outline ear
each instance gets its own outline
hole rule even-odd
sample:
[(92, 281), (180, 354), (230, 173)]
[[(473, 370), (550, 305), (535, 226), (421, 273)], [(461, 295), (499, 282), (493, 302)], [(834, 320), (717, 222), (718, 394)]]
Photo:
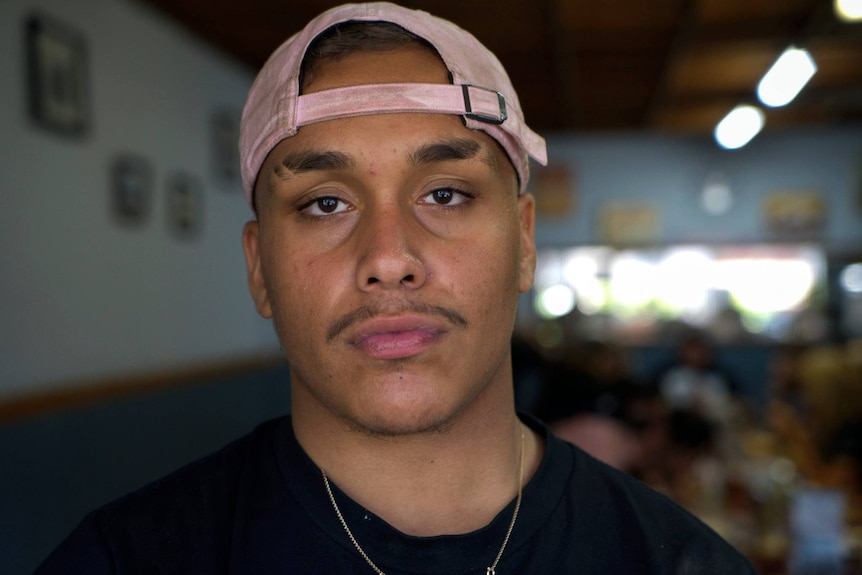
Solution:
[(243, 231), (243, 246), (247, 267), (247, 279), (250, 291), (258, 313), (263, 317), (268, 319), (272, 318), (272, 309), (263, 275), (260, 254), (260, 230), (258, 221), (250, 221), (245, 224)]
[(527, 292), (533, 285), (536, 265), (536, 247), (534, 234), (535, 220), (535, 200), (531, 193), (523, 193), (518, 199), (520, 231), (519, 289), (521, 293)]

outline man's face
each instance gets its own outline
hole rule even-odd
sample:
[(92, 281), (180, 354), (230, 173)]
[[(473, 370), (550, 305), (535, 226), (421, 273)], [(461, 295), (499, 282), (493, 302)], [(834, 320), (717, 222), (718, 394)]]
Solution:
[[(442, 429), (470, 407), (511, 398), (510, 341), (518, 293), (530, 288), (534, 272), (533, 201), (529, 194), (518, 197), (515, 173), (506, 155), (489, 135), (464, 128), (459, 117), (441, 113), (383, 114), (327, 121), (302, 127), (297, 135), (282, 142), (270, 153), (259, 175), (256, 191), (259, 221), (248, 223), (243, 235), (252, 294), (260, 315), (273, 318), (282, 345), (291, 365), (294, 419), (336, 420), (372, 434), (396, 435)], [(428, 51), (413, 48), (379, 53), (361, 52), (321, 66), (306, 89), (308, 93), (345, 85), (393, 82), (447, 83), (447, 73), (440, 59)]]

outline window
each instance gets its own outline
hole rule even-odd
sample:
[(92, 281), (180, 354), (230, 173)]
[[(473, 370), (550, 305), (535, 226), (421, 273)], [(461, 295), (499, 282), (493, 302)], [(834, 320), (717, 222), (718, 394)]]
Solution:
[(799, 340), (813, 341), (823, 337), (828, 327), (821, 313), (826, 303), (826, 259), (822, 249), (812, 245), (687, 245), (621, 250), (603, 246), (556, 249), (546, 248), (539, 251), (535, 286), (530, 307), (519, 315), (519, 328), (539, 327), (550, 322), (558, 324), (566, 335), (588, 339), (610, 337), (629, 343), (653, 342), (661, 338), (663, 331), (681, 323), (705, 329), (722, 341), (735, 341), (756, 338), (775, 341)]

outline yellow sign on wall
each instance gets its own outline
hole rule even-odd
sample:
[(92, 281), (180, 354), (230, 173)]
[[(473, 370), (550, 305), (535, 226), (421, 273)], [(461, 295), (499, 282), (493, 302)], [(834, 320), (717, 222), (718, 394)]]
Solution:
[(536, 212), (538, 216), (548, 218), (559, 218), (573, 213), (577, 208), (577, 193), (570, 169), (566, 166), (550, 166), (536, 170), (533, 179), (533, 186), (532, 190), (536, 199)]
[(614, 245), (641, 245), (656, 242), (659, 238), (659, 216), (654, 206), (650, 204), (640, 203), (613, 203), (603, 206), (600, 213), (598, 234), (601, 241)]
[(772, 192), (763, 199), (763, 215), (766, 226), (770, 231), (780, 233), (798, 233), (818, 231), (823, 229), (826, 219), (826, 202), (822, 194), (815, 190), (790, 190)]

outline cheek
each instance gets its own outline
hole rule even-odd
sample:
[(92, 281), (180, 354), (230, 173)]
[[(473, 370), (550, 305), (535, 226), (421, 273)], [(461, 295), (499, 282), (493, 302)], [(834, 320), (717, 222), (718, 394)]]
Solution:
[(344, 267), (314, 256), (309, 256), (304, 250), (275, 249), (266, 263), (269, 271), (267, 283), (276, 323), (304, 325), (303, 330), (288, 330), (309, 335), (319, 329), (325, 329), (317, 324), (323, 323), (325, 313), (334, 307), (331, 300), (337, 292), (337, 276), (344, 273)]
[(453, 269), (459, 269), (458, 278), (452, 278), (453, 293), (458, 293), (460, 297), (475, 300), (479, 303), (478, 309), (484, 314), (497, 317), (504, 311), (514, 307), (518, 292), (519, 266), (518, 237), (509, 229), (502, 228), (493, 234), (487, 235), (488, 240), (484, 242), (471, 242), (452, 256)]

